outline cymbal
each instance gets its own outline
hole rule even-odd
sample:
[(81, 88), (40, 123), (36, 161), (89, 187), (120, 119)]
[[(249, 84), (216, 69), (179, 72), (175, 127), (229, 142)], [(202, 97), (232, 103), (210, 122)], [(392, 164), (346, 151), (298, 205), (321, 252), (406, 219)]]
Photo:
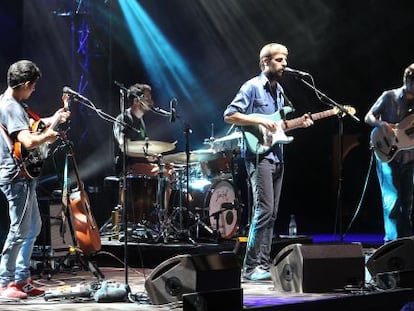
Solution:
[[(167, 142), (151, 140), (134, 141), (126, 140), (126, 155), (133, 157), (142, 157), (146, 155), (152, 155), (159, 154), (170, 151), (175, 149), (176, 142), (171, 143)], [(121, 148), (122, 150), (122, 145)]]
[(226, 136), (220, 138), (214, 139), (213, 144), (217, 142), (225, 142), (227, 141), (234, 140), (242, 138), (242, 132), (233, 132), (233, 133)]
[[(202, 150), (198, 150), (190, 151), (189, 160), (190, 165), (192, 163), (209, 160), (210, 158), (214, 156), (215, 152), (214, 150), (210, 149), (204, 149), (206, 150), (200, 149)], [(186, 156), (187, 158), (186, 152), (178, 152), (178, 153), (166, 155), (163, 158), (166, 163), (172, 163), (181, 164), (186, 163)]]

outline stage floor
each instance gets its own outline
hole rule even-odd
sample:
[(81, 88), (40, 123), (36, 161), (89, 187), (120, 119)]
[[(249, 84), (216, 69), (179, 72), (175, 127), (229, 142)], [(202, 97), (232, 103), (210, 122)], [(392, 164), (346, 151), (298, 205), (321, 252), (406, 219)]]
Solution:
[[(56, 269), (58, 262), (54, 257), (49, 264), (56, 270), (34, 269), (32, 274), (38, 285), (44, 287), (48, 296), (18, 301), (0, 299), (0, 310), (73, 310), (77, 309), (88, 310), (183, 310), (183, 301), (161, 305), (153, 305), (143, 285), (153, 269), (166, 260), (174, 256), (182, 254), (205, 255), (231, 251), (239, 255), (241, 261), (245, 246), (234, 239), (217, 242), (201, 243), (178, 242), (174, 243), (154, 243), (126, 242), (115, 240), (110, 241), (102, 239), (102, 250), (93, 258), (98, 270), (102, 272), (105, 278), (98, 278), (87, 266), (79, 264), (74, 256), (67, 257), (60, 269)], [(286, 292), (275, 289), (272, 281), (262, 282), (241, 282), (243, 310), (284, 310), (288, 311), (313, 310), (329, 310), (400, 311), (402, 306), (414, 300), (414, 288), (400, 288), (389, 290), (377, 289), (365, 268), (365, 285), (361, 288), (347, 288), (341, 291), (322, 293), (306, 293)], [(348, 236), (343, 241), (336, 235), (313, 235), (311, 236), (299, 236), (294, 238), (278, 237), (273, 241), (272, 252), (274, 257), (283, 247), (294, 243), (305, 244), (318, 243), (359, 242), (363, 245), (364, 255), (368, 258), (382, 243), (380, 235), (356, 235)], [(95, 302), (97, 291), (104, 283), (108, 282), (113, 287), (123, 288), (126, 284), (130, 289), (130, 302)], [(213, 308), (215, 310), (231, 311), (225, 304), (230, 297), (228, 293), (218, 291), (219, 296), (211, 296), (204, 299), (217, 299), (223, 302), (223, 308)], [(40, 257), (32, 257), (34, 268), (44, 263)], [(125, 249), (129, 268), (124, 268)], [(186, 310), (203, 310), (186, 308)], [(61, 252), (58, 258), (63, 258)]]
[[(47, 290), (48, 299), (41, 297), (17, 301), (0, 299), (0, 310), (74, 310), (78, 309), (87, 310), (184, 310), (181, 302), (162, 305), (152, 305), (145, 291), (144, 283), (151, 270), (130, 268), (126, 277), (124, 268), (100, 267), (100, 269), (105, 276), (105, 281), (117, 286), (130, 285), (132, 302), (116, 302), (104, 303), (95, 301), (93, 291), (80, 297), (71, 298), (71, 295), (75, 296), (87, 289), (96, 288), (98, 280), (90, 271), (78, 271), (72, 274), (60, 273), (53, 275), (50, 280), (43, 278), (37, 279), (36, 283)], [(318, 294), (281, 292), (274, 290), (273, 283), (269, 281), (260, 283), (256, 282), (241, 283), (243, 294), (243, 310), (354, 310), (382, 310), (386, 311), (400, 310), (402, 305), (414, 299), (414, 289), (404, 289), (384, 291), (375, 291), (357, 290), (345, 293), (326, 293)], [(228, 308), (224, 308), (213, 311), (228, 311)], [(53, 293), (57, 298), (50, 298)]]

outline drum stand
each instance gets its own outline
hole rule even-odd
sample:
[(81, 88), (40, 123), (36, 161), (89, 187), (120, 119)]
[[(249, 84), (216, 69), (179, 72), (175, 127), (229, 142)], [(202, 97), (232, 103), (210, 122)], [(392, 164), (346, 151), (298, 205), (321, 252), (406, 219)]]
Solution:
[[(218, 230), (219, 225), (218, 224), (218, 215), (215, 219), (217, 220), (217, 224), (216, 226), (217, 230), (214, 230), (209, 227), (202, 219), (198, 213), (194, 214), (190, 211), (189, 212), (190, 216), (194, 219), (195, 219), (196, 223), (193, 225), (191, 225), (196, 227), (196, 238), (199, 239), (200, 237), (200, 233), (199, 235), (200, 229), (201, 226), (204, 229), (216, 239), (214, 240), (218, 240), (218, 237), (220, 234)], [(207, 216), (203, 218), (210, 217), (211, 216)]]
[(168, 218), (168, 211), (165, 205), (165, 182), (164, 171), (165, 165), (162, 161), (160, 155), (158, 158), (158, 164), (159, 170), (157, 178), (158, 178), (158, 182), (156, 200), (156, 209), (158, 209), (157, 213), (159, 222), (159, 230), (160, 234), (158, 240), (162, 239), (163, 243), (167, 243), (170, 235), (170, 222)]
[[(182, 203), (182, 195), (183, 191), (182, 186), (182, 175), (180, 172), (178, 177), (179, 189), (179, 202), (178, 207), (173, 207), (173, 211), (169, 217), (168, 214), (168, 209), (165, 205), (164, 194), (165, 196), (165, 179), (163, 171), (165, 166), (164, 164), (160, 164), (160, 170), (158, 178), (159, 182), (157, 198), (157, 205), (160, 211), (159, 214), (159, 218), (161, 230), (160, 230), (162, 239), (164, 243), (168, 243), (168, 239), (172, 238), (175, 240), (186, 240), (192, 244), (196, 244), (192, 238), (188, 229), (184, 229), (184, 218), (183, 214), (186, 209)], [(178, 214), (178, 229), (174, 224), (174, 219)]]

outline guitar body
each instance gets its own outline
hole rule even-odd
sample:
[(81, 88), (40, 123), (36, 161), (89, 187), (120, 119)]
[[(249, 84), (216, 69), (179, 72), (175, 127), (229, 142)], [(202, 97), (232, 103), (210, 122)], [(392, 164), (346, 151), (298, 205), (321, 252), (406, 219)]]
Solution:
[(371, 135), (371, 145), (374, 149), (376, 157), (380, 160), (384, 162), (388, 162), (392, 161), (399, 151), (406, 150), (414, 148), (414, 115), (412, 114), (403, 119), (400, 123), (394, 125), (393, 132), (394, 135), (385, 134), (382, 130), (376, 127), (372, 130)]
[[(269, 131), (262, 126), (254, 125), (249, 126), (241, 126), (242, 130), (248, 149), (252, 152), (258, 154), (262, 154), (266, 152), (274, 145), (278, 143), (285, 144), (289, 143), (293, 141), (293, 137), (286, 136), (284, 131), (281, 127), (275, 132), (273, 133)], [(290, 107), (284, 107), (271, 115), (259, 114), (251, 114), (249, 115), (269, 119), (267, 120), (278, 121), (283, 120), (287, 124), (286, 128), (292, 129), (302, 127), (304, 117), (294, 118), (296, 119), (286, 120), (285, 116), (294, 110)], [(306, 116), (314, 121), (342, 113), (338, 108), (335, 108), (308, 115)], [(347, 113), (352, 115), (356, 112), (354, 108), (350, 106), (343, 106)]]
[[(45, 144), (33, 149), (27, 150), (18, 140), (14, 144), (14, 154), (16, 158), (21, 165), (20, 166), (24, 175), (30, 179), (39, 177), (40, 176), (44, 161), (47, 157), (47, 148)], [(46, 125), (40, 120), (34, 122), (30, 130), (35, 133), (40, 133), (46, 129)]]
[[(258, 154), (262, 154), (268, 151), (271, 147), (277, 143), (282, 143), (286, 144), (293, 141), (293, 137), (286, 136), (283, 130), (279, 130), (274, 133), (272, 133), (267, 130), (262, 126), (252, 125), (247, 126), (241, 126), (242, 130), (248, 149), (252, 152)], [(294, 110), (290, 107), (283, 107), (278, 111), (269, 115), (252, 113), (251, 116), (256, 116), (268, 119), (274, 121), (279, 121), (283, 119), (282, 114), (286, 115)]]
[(72, 219), (78, 246), (86, 255), (92, 254), (98, 252), (101, 248), (101, 240), (100, 236), (99, 229), (93, 216), (92, 215), (89, 200), (86, 192), (83, 189), (72, 192), (69, 197), (72, 214)]

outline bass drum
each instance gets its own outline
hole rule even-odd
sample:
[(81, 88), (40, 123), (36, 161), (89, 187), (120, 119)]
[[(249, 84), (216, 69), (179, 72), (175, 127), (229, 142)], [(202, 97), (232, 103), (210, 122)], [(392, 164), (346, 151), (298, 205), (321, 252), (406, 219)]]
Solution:
[[(211, 229), (216, 230), (218, 229), (222, 238), (229, 239), (234, 236), (238, 229), (238, 210), (234, 208), (234, 203), (236, 200), (235, 190), (231, 182), (227, 180), (217, 180), (213, 182), (206, 179), (192, 179), (189, 184), (189, 196), (186, 195), (186, 191), (184, 188), (183, 192), (182, 205), (188, 208), (190, 215), (183, 218), (193, 218), (191, 214), (198, 214), (203, 222), (205, 222)], [(179, 196), (177, 191), (172, 197), (172, 201), (169, 202), (173, 209), (179, 207)], [(184, 225), (190, 225), (187, 220)], [(193, 220), (193, 224), (197, 221)]]

